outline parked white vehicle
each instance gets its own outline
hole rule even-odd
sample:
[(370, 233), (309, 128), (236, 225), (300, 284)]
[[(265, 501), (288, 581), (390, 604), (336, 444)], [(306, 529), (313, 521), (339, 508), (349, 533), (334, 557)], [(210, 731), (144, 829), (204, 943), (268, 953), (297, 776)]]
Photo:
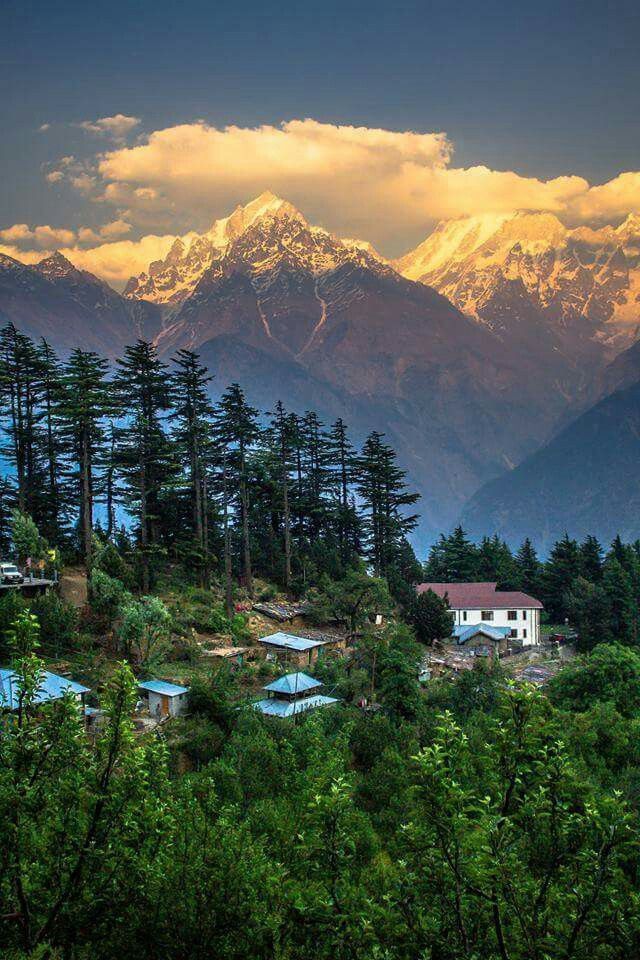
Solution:
[(24, 578), (17, 567), (14, 564), (6, 562), (0, 562), (0, 583), (7, 585), (16, 584), (21, 584), (24, 582)]

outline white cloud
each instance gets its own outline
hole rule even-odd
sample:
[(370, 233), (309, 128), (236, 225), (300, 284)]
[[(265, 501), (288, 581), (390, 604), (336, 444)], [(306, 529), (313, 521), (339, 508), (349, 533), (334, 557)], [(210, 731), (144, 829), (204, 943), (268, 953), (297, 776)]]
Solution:
[(583, 222), (618, 220), (630, 213), (640, 213), (640, 172), (624, 172), (605, 184), (591, 187), (584, 195), (577, 197), (569, 209), (570, 215)]
[(0, 238), (8, 243), (33, 242), (34, 237), (33, 232), (27, 224), (15, 224), (8, 228), (0, 230)]
[(146, 270), (151, 261), (164, 258), (176, 239), (175, 235), (161, 236), (147, 235), (136, 241), (124, 240), (109, 242), (84, 250), (77, 247), (64, 248), (60, 251), (79, 268), (87, 270), (120, 287), (129, 277)]
[(84, 131), (103, 137), (107, 137), (116, 141), (123, 141), (130, 132), (138, 126), (141, 122), (139, 118), (118, 113), (113, 116), (100, 118), (95, 120), (89, 120), (83, 121), (78, 124)]
[(34, 245), (41, 249), (45, 249), (50, 247), (67, 246), (73, 243), (76, 239), (76, 232), (65, 228), (54, 228), (48, 225), (41, 225), (31, 228), (26, 224), (15, 224), (10, 227), (0, 231), (0, 239), (10, 244), (27, 244)]

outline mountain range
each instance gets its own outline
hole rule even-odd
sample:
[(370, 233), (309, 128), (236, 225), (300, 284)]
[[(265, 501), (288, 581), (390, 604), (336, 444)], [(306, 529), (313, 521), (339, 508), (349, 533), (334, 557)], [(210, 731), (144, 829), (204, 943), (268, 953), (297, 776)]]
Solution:
[[(554, 215), (530, 213), (442, 222), (418, 248), (393, 263), (386, 260), (367, 242), (341, 238), (310, 224), (292, 204), (267, 192), (211, 226), (210, 231), (176, 240), (166, 257), (129, 281), (121, 294), (56, 253), (32, 267), (0, 255), (0, 322), (10, 320), (34, 338), (44, 336), (62, 353), (79, 344), (113, 357), (138, 336), (154, 340), (164, 359), (183, 347), (198, 351), (216, 378), (216, 390), (237, 379), (257, 406), (269, 410), (278, 397), (294, 410), (314, 409), (327, 421), (343, 415), (358, 440), (374, 428), (385, 432), (422, 496), (423, 543), (463, 514), (476, 531), (491, 533), (497, 528), (511, 540), (525, 532), (541, 544), (547, 540), (545, 519), (562, 512), (561, 493), (528, 523), (519, 516), (518, 495), (525, 515), (531, 492), (519, 478), (537, 477), (546, 443), (555, 444), (550, 463), (557, 463), (557, 443), (588, 443), (589, 431), (579, 424), (618, 394), (640, 381), (640, 218), (631, 216), (617, 227), (567, 229)], [(619, 442), (632, 443), (626, 415)], [(633, 391), (620, 402), (627, 413), (635, 398)], [(592, 500), (593, 528), (597, 533), (597, 498)], [(580, 440), (566, 440), (573, 429)]]

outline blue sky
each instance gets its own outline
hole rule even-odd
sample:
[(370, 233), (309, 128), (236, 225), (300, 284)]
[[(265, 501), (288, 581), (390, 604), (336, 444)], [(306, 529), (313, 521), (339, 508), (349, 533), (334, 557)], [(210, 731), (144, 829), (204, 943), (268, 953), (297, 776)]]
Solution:
[[(93, 227), (104, 218), (104, 206), (46, 182), (44, 175), (61, 155), (86, 161), (108, 147), (72, 124), (120, 113), (140, 119), (135, 136), (201, 119), (213, 127), (271, 125), (309, 117), (324, 124), (448, 134), (457, 168), (480, 165), (544, 180), (565, 175), (579, 176), (595, 185), (640, 168), (640, 125), (638, 117), (640, 23), (636, 3), (465, 3), (276, 3), (147, 2), (21, 2), (4, 9), (0, 62), (2, 138), (0, 172), (5, 189), (0, 200), (0, 227), (19, 223)], [(219, 216), (223, 197), (216, 195), (211, 211)]]

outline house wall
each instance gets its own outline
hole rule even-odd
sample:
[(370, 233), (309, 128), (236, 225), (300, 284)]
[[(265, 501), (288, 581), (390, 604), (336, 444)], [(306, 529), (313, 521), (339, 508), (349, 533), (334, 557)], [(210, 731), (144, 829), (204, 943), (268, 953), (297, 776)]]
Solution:
[(154, 717), (159, 716), (177, 716), (182, 714), (186, 711), (187, 701), (187, 694), (171, 697), (167, 697), (160, 694), (149, 691), (148, 697), (149, 711), (150, 715)]
[(488, 608), (494, 614), (492, 619), (483, 619), (482, 615), (483, 611), (478, 609), (458, 609), (452, 608), (456, 625), (471, 625), (486, 622), (497, 627), (506, 627), (516, 631), (514, 638), (519, 640), (524, 646), (536, 645), (540, 643), (540, 609), (520, 608), (515, 609), (517, 619), (509, 620), (509, 611), (505, 609)]
[(324, 649), (339, 648), (340, 644), (334, 644), (330, 645), (326, 644), (317, 646), (304, 651), (300, 651), (273, 645), (263, 644), (267, 655), (270, 659), (274, 658), (281, 664), (302, 667), (308, 667), (313, 665), (322, 656)]

